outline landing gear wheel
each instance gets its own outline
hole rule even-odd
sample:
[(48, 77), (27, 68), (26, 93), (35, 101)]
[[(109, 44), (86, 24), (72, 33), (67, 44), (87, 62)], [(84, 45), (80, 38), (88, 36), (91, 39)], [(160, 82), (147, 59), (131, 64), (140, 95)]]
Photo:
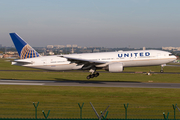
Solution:
[(86, 78), (89, 80), (91, 78), (89, 74)]
[(96, 71), (96, 67), (94, 66), (93, 65), (89, 71), (91, 74), (86, 77), (89, 81), (90, 78), (98, 77), (99, 75), (98, 71), (97, 73)]
[(86, 77), (89, 81), (90, 78), (94, 78), (95, 76), (95, 74), (91, 74)]
[(98, 71), (95, 75), (94, 73), (95, 77), (96, 77), (100, 76), (99, 75)]
[(90, 75), (91, 78), (94, 78), (95, 76), (95, 74)]
[(91, 74), (86, 77), (88, 80), (92, 78), (100, 76), (99, 75), (98, 71), (97, 73)]

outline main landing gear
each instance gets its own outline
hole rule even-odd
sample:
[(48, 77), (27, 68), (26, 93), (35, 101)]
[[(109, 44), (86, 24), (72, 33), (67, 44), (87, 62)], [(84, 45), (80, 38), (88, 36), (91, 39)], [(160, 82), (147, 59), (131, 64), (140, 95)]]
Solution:
[(95, 73), (91, 74), (86, 77), (89, 81), (90, 78), (98, 77), (99, 75), (98, 71), (97, 73)]
[(90, 69), (89, 73), (90, 72), (92, 73), (86, 77), (89, 81), (90, 78), (98, 77), (99, 75), (98, 71), (97, 73), (95, 67), (94, 69)]

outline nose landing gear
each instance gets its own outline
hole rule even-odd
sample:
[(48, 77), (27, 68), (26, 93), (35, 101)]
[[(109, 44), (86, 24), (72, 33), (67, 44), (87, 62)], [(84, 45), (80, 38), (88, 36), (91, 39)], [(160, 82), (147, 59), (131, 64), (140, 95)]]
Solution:
[(163, 68), (165, 68), (163, 67), (167, 65), (166, 64), (162, 64), (161, 67), (161, 68), (160, 72), (163, 73), (164, 72)]

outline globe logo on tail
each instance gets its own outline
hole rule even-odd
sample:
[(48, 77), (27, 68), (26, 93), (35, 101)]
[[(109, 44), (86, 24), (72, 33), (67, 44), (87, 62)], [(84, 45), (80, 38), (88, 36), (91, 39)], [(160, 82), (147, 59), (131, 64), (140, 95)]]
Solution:
[(32, 47), (27, 44), (28, 45), (25, 45), (21, 51), (20, 57), (21, 59), (32, 58), (39, 57), (40, 56)]

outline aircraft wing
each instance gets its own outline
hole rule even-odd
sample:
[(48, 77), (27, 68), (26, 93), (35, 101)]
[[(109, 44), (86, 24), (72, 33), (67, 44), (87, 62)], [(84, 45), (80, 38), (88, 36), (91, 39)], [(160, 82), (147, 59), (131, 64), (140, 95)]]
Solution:
[(103, 64), (107, 62), (103, 61), (91, 60), (90, 60), (78, 58), (71, 57), (65, 56), (59, 56), (64, 58), (68, 59), (66, 60), (73, 62), (71, 63), (75, 63), (79, 64), (77, 63), (82, 64), (88, 63), (91, 64)]
[(108, 63), (104, 61), (90, 60), (84, 59), (71, 57), (67, 56), (58, 56), (61, 57), (65, 58), (72, 63), (75, 63), (79, 65), (83, 65), (82, 69), (89, 69), (94, 66), (97, 65)]

